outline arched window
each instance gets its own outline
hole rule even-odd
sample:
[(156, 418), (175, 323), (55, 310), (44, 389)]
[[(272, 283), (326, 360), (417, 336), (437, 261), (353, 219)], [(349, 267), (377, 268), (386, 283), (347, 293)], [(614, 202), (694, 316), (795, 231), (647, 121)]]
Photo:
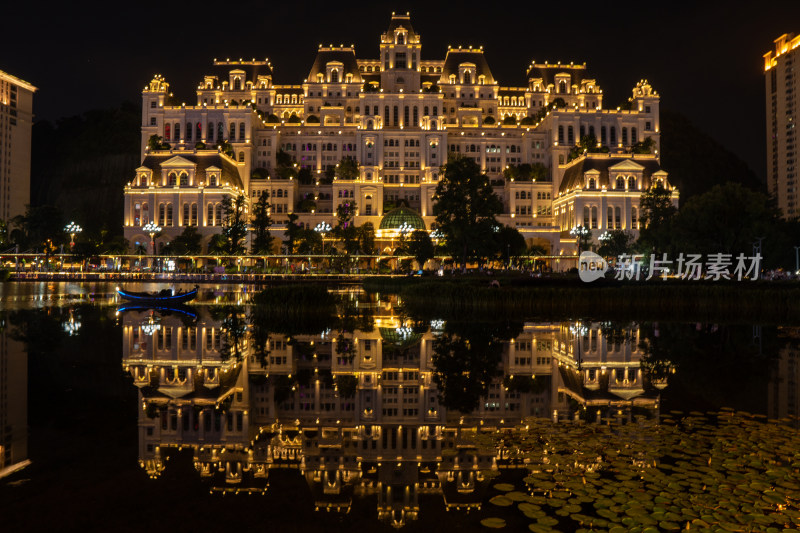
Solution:
[(201, 142), (202, 138), (202, 125), (199, 121), (196, 125), (196, 140)]
[(631, 127), (631, 143), (635, 145), (638, 141), (638, 137), (637, 128), (633, 127), (632, 129)]
[(563, 125), (559, 125), (558, 128), (558, 143), (563, 144), (564, 142), (564, 130)]
[(236, 140), (236, 136), (235, 123), (231, 122), (229, 126), (229, 138), (228, 136), (229, 141), (234, 141)]
[(591, 227), (593, 229), (597, 229), (598, 227), (598, 210), (597, 206), (593, 206), (591, 209), (591, 218), (592, 216)]
[(181, 187), (186, 187), (189, 185), (188, 180), (188, 174), (184, 172), (183, 171), (180, 175), (179, 182)]
[(198, 207), (196, 203), (191, 204), (191, 225), (193, 226), (197, 226), (198, 224)]
[(209, 142), (214, 141), (214, 137), (215, 127), (214, 122), (209, 122), (208, 125), (208, 138)]
[(399, 122), (399, 107), (395, 105), (394, 107), (393, 105), (393, 125), (397, 126)]
[(240, 151), (238, 155), (238, 161), (243, 163), (244, 161), (245, 163), (245, 155), (243, 151)]
[(588, 206), (584, 206), (583, 211), (583, 224), (585, 227), (589, 227), (590, 223), (590, 210)]
[(623, 127), (622, 130), (622, 143), (623, 145), (627, 145), (628, 143), (628, 131), (627, 127)]
[(615, 189), (620, 190), (624, 190), (625, 188), (625, 180), (623, 177), (619, 176), (616, 179)]
[(573, 145), (575, 141), (574, 136), (574, 131), (573, 126), (569, 125), (567, 129), (567, 144), (569, 145)]
[(609, 144), (613, 145), (617, 144), (617, 130), (616, 126), (612, 126), (610, 129), (610, 140)]
[(173, 172), (168, 175), (167, 186), (172, 187), (174, 187), (177, 183), (177, 178), (176, 174)]
[(180, 134), (181, 128), (180, 123), (175, 123), (174, 128), (173, 137), (174, 135), (174, 141), (179, 141), (180, 139)]
[(215, 174), (211, 174), (208, 178), (208, 186), (213, 187), (215, 187), (217, 184), (217, 179)]
[(190, 121), (186, 126), (186, 138), (187, 142), (192, 140), (193, 129), (193, 125)]
[(215, 208), (216, 214), (215, 212), (216, 216), (215, 225), (221, 226), (223, 222), (223, 212), (222, 205), (220, 204), (216, 204)]
[(170, 140), (171, 138), (171, 128), (170, 124), (165, 123), (164, 128), (164, 139), (166, 140)]
[(239, 141), (244, 141), (245, 139), (245, 124), (244, 122), (240, 122), (239, 127)]
[(410, 125), (410, 118), (409, 114), (410, 114), (409, 106), (404, 106), (404, 116), (403, 123), (406, 127)]
[(436, 130), (437, 128), (437, 122), (436, 120), (432, 120), (431, 123), (431, 129)]
[(419, 124), (419, 118), (418, 107), (414, 105), (413, 110), (413, 119), (412, 126), (417, 127)]
[(373, 122), (371, 119), (367, 121), (367, 130), (373, 130), (374, 126), (373, 127)]
[(464, 84), (466, 84), (468, 85), (472, 83), (472, 80), (470, 71), (465, 71), (464, 76)]
[(214, 207), (212, 203), (207, 204), (207, 216), (206, 225), (209, 226), (214, 226)]
[(397, 44), (402, 45), (406, 44), (405, 43), (405, 34), (401, 33), (398, 33), (397, 36)]
[(592, 190), (595, 189), (596, 189), (596, 182), (595, 178), (590, 178), (588, 181), (588, 189)]
[(170, 202), (166, 207), (166, 226), (173, 226), (173, 206)]
[(629, 178), (628, 176), (628, 189), (631, 190), (635, 190), (638, 188), (636, 183), (636, 179), (634, 176), (630, 176)]
[(161, 226), (165, 226), (166, 222), (166, 217), (165, 204), (161, 203), (160, 202), (158, 209), (158, 224)]
[(338, 83), (339, 80), (338, 69), (335, 69), (331, 70), (331, 83)]
[(239, 77), (235, 77), (237, 78), (234, 78), (234, 86), (233, 90), (237, 90), (235, 91), (241, 90), (241, 80)]
[(190, 223), (190, 207), (188, 203), (184, 203), (183, 206), (182, 221), (182, 225), (186, 226), (191, 224)]
[(607, 209), (607, 222), (606, 229), (613, 229), (613, 208), (609, 206)]
[(558, 93), (562, 93), (560, 94), (566, 93), (566, 83), (563, 79), (559, 82), (559, 86)]
[(637, 229), (639, 228), (638, 221), (638, 211), (636, 207), (632, 207), (631, 210), (631, 223), (632, 229)]
[(601, 126), (601, 140), (600, 138), (601, 145), (607, 145), (607, 131), (606, 126)]
[(593, 125), (590, 125), (588, 128), (588, 133), (590, 137), (595, 137), (596, 139), (595, 130), (595, 129)]
[(614, 208), (615, 216), (615, 229), (621, 229), (621, 209), (620, 207), (616, 207)]
[(390, 116), (390, 109), (388, 105), (384, 107), (384, 126), (388, 126), (390, 124), (389, 120)]
[(426, 116), (429, 115), (429, 108), (428, 106), (424, 106), (423, 110), (423, 114)]

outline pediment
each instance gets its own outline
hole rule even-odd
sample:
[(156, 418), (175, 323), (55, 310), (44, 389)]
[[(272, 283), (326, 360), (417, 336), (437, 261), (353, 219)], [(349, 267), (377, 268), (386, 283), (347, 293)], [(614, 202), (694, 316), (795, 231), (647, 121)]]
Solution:
[(161, 168), (173, 168), (188, 167), (195, 168), (195, 163), (184, 158), (180, 156), (175, 156), (161, 163)]
[(623, 171), (640, 172), (644, 170), (643, 166), (630, 160), (626, 160), (609, 167), (609, 171)]

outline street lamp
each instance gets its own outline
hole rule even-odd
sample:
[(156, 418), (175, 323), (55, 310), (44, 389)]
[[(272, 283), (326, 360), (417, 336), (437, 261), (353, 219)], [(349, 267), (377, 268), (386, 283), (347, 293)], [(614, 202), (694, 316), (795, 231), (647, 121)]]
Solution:
[(323, 221), (319, 223), (315, 226), (314, 231), (320, 233), (322, 238), (322, 254), (324, 257), (324, 237), (327, 232), (331, 231), (332, 227), (328, 223)]
[(70, 235), (70, 249), (74, 248), (74, 238), (75, 234), (82, 232), (82, 227), (77, 224), (73, 221), (68, 224), (63, 230)]
[(152, 254), (155, 255), (155, 247), (154, 236), (163, 229), (153, 222), (148, 222), (142, 229), (144, 232), (149, 234), (151, 240)]
[(406, 221), (405, 221), (398, 227), (398, 231), (402, 237), (404, 237), (408, 234), (416, 230), (415, 229), (415, 228)]
[(581, 251), (580, 244), (580, 240), (591, 232), (586, 226), (577, 225), (570, 230), (570, 234), (576, 238), (576, 244), (578, 251), (579, 256)]

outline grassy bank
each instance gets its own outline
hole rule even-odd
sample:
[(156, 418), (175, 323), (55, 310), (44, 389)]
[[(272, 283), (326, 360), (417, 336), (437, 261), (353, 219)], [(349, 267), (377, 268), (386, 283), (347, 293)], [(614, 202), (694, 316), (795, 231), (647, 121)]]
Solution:
[(590, 284), (568, 279), (541, 280), (526, 278), (500, 278), (500, 288), (489, 288), (489, 278), (468, 277), (457, 279), (376, 279), (364, 284), (366, 290), (400, 295), (407, 309), (415, 315), (449, 317), (470, 316), (537, 317), (597, 317), (643, 319), (720, 320), (748, 319), (769, 322), (800, 322), (800, 284), (791, 283), (749, 282), (714, 283), (708, 282), (641, 282)]

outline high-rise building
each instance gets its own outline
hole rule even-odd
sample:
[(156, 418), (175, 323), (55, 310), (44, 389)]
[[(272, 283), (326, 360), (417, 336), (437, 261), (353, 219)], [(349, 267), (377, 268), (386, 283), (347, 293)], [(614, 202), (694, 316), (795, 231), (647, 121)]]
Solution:
[(769, 192), (776, 198), (778, 206), (786, 217), (795, 217), (800, 215), (800, 192), (798, 188), (797, 160), (800, 155), (797, 150), (798, 146), (796, 127), (798, 106), (800, 103), (796, 89), (795, 65), (800, 66), (800, 53), (796, 50), (800, 44), (800, 37), (793, 34), (783, 34), (774, 41), (775, 49), (764, 54), (766, 98), (767, 168), (767, 181)]
[[(188, 226), (197, 226), (205, 247), (221, 227), (226, 199), (244, 193), (250, 205), (268, 196), (275, 237), (282, 240), (289, 214), (295, 213), (305, 229), (334, 225), (338, 206), (355, 203), (355, 225), (371, 223), (376, 230), (376, 241), (384, 251), (403, 227), (430, 230), (434, 220), (434, 197), (442, 166), (451, 155), (471, 158), (488, 177), (504, 208), (498, 222), (518, 229), (529, 245), (538, 245), (554, 255), (573, 253), (577, 245), (568, 230), (579, 224), (594, 230), (594, 240), (605, 230), (626, 230), (638, 236), (641, 193), (658, 182), (670, 189), (675, 204), (679, 197), (660, 167), (659, 95), (645, 79), (637, 83), (624, 107), (605, 110), (603, 91), (583, 63), (530, 62), (524, 86), (506, 86), (494, 77), (481, 46), (448, 47), (442, 60), (423, 58), (422, 38), (411, 25), (409, 14), (393, 14), (388, 28), (380, 36), (376, 58), (359, 59), (353, 46), (320, 46), (306, 79), (291, 85), (276, 84), (269, 60), (214, 60), (214, 71), (198, 82), (195, 103), (175, 102), (166, 79), (158, 75), (143, 89), (142, 163), (125, 190), (124, 234), (140, 250), (151, 244), (144, 226), (150, 221), (165, 229), (161, 244), (180, 234)], [(340, 163), (350, 158), (358, 163), (357, 171), (343, 172)]]
[(38, 89), (29, 83), (0, 70), (0, 220), (9, 220), (14, 217), (25, 213), (26, 205), (30, 203), (31, 136), (33, 118), (32, 105), (33, 93)]

